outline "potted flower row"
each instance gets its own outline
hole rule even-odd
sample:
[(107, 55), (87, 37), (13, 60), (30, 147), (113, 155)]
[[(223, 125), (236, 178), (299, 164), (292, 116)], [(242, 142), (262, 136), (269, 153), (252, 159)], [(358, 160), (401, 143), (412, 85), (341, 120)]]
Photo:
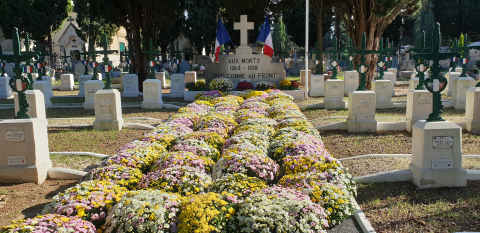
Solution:
[(294, 81), (290, 81), (286, 79), (280, 82), (280, 89), (283, 90), (299, 90), (300, 88), (300, 82)]
[(187, 90), (190, 91), (208, 91), (208, 87), (207, 89), (206, 84), (204, 81), (199, 81), (195, 82), (189, 82), (185, 83), (185, 88), (189, 89)]

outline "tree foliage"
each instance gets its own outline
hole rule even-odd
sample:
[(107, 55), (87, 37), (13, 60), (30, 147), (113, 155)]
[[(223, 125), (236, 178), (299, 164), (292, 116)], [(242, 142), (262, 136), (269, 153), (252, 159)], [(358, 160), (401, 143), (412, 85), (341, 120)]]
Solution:
[(456, 37), (462, 33), (466, 33), (468, 36), (476, 41), (480, 40), (480, 24), (477, 22), (480, 22), (480, 5), (478, 0), (433, 0), (433, 11), (435, 22), (439, 22), (441, 26), (442, 39), (444, 42), (453, 40)]
[(217, 16), (219, 11), (219, 7), (218, 0), (189, 0), (186, 4), (186, 9), (188, 13), (188, 16), (186, 20), (186, 26), (184, 31), (186, 36), (195, 47), (198, 53), (201, 54), (205, 45), (207, 54), (211, 52), (210, 46), (215, 40), (216, 34)]
[(274, 29), (273, 29), (272, 33), (272, 37), (273, 45), (275, 49), (279, 49), (282, 45), (284, 48), (286, 43), (288, 39), (288, 37), (286, 32), (286, 28), (284, 23), (282, 17), (279, 17), (276, 23), (273, 24)]

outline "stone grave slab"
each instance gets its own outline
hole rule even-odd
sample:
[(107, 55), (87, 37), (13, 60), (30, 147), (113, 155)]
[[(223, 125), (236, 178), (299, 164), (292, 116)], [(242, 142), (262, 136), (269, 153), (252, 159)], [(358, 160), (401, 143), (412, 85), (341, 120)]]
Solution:
[(347, 128), (348, 132), (376, 132), (377, 128), (377, 122), (375, 119), (375, 115), (376, 97), (375, 92), (369, 91), (355, 91), (349, 93), (348, 109)]
[(79, 84), (79, 92), (78, 97), (85, 97), (85, 88), (84, 86), (85, 82), (86, 82), (92, 79), (92, 75), (82, 75), (78, 78)]
[(311, 80), (309, 96), (314, 96), (312, 97), (319, 96), (325, 96), (325, 84), (324, 75), (312, 75), (311, 78)]
[(51, 96), (50, 96), (49, 92), (51, 92), (51, 87), (48, 83), (47, 81), (35, 81), (33, 85), (34, 89), (40, 90), (42, 93), (44, 98), (44, 102), (45, 108), (51, 108), (52, 106), (51, 99), (50, 101)]
[(182, 61), (180, 64), (180, 73), (185, 74), (185, 72), (190, 71), (190, 63), (187, 61)]
[(8, 99), (12, 97), (13, 95), (13, 93), (11, 87), (10, 88), (9, 83), (10, 77), (4, 76), (0, 76), (0, 99)]
[(179, 73), (176, 73), (171, 75), (171, 89), (169, 97), (173, 98), (174, 97), (184, 97), (185, 89), (185, 77), (183, 74)]
[(391, 96), (395, 96), (395, 91), (394, 86), (397, 80), (397, 77), (392, 73), (387, 71), (387, 72), (384, 73), (384, 79), (387, 80), (392, 81), (390, 82), (391, 84), (391, 89), (390, 87), (391, 92)]
[(337, 79), (328, 79), (325, 83), (325, 95), (324, 108), (327, 109), (345, 109), (345, 102), (343, 97), (344, 93), (344, 89), (343, 80)]
[(34, 182), (37, 184), (41, 184), (46, 180), (48, 171), (52, 166), (49, 155), (48, 138), (47, 127), (48, 123), (46, 119), (42, 118), (33, 118), (29, 119), (25, 119), (5, 120), (0, 123), (1, 132), (0, 133), (0, 148), (2, 148), (2, 152), (0, 155), (0, 183), (15, 183)]
[(102, 90), (96, 92), (94, 96), (95, 110), (95, 120), (92, 127), (96, 130), (111, 131), (121, 131), (124, 123), (122, 115), (121, 101), (120, 92), (115, 89)]
[(165, 76), (165, 72), (156, 72), (155, 75), (156, 79), (160, 81), (162, 85), (162, 88), (165, 89), (166, 87)]
[(462, 128), (456, 124), (448, 121), (434, 122), (428, 122), (421, 120), (413, 125), (412, 136), (412, 161), (409, 167), (412, 173), (412, 182), (420, 189), (446, 187), (465, 187), (467, 184), (467, 171), (462, 168)]
[(122, 82), (124, 88), (122, 94), (123, 97), (138, 97), (140, 92), (139, 91), (138, 80), (138, 76), (135, 74), (127, 74), (123, 76), (123, 78)]
[(185, 74), (185, 83), (191, 82), (195, 82), (194, 83), (197, 81), (197, 73), (194, 71), (186, 71)]
[[(45, 101), (43, 93), (39, 90), (28, 90), (26, 91), (25, 92), (26, 98), (29, 105), (27, 112), (28, 115), (33, 118), (41, 118), (46, 119), (46, 114)], [(19, 94), (15, 93), (14, 98), (15, 116), (16, 116), (19, 110), (19, 104), (18, 95)]]
[(394, 107), (393, 102), (391, 99), (391, 91), (392, 87), (391, 82), (390, 80), (374, 80), (373, 82), (372, 80), (372, 85), (371, 89), (376, 95), (376, 109), (389, 109)]
[(442, 93), (447, 95), (452, 96), (453, 94), (453, 84), (456, 79), (459, 78), (461, 73), (459, 72), (448, 72), (446, 73), (445, 74), (445, 78), (446, 78), (448, 82), (447, 86)]
[(476, 83), (476, 82), (473, 78), (467, 77), (460, 77), (456, 79), (455, 79), (453, 83), (452, 92), (452, 99), (453, 105), (455, 109), (465, 109), (466, 107), (466, 98), (467, 92), (471, 87), (475, 87)]
[(73, 74), (62, 74), (60, 78), (61, 80), (60, 92), (61, 91), (73, 91), (74, 83), (74, 78)]
[(86, 82), (85, 83), (85, 96), (84, 109), (95, 109), (95, 104), (94, 97), (96, 92), (104, 88), (104, 84), (103, 81), (97, 80), (90, 80)]
[(162, 85), (160, 81), (156, 79), (148, 79), (143, 82), (143, 97), (142, 108), (149, 109), (161, 109), (163, 105), (162, 97), (161, 88)]
[(347, 96), (348, 96), (349, 92), (355, 91), (359, 86), (359, 73), (356, 71), (345, 71), (344, 76), (344, 95)]
[[(301, 70), (300, 73), (300, 81), (301, 85), (305, 87), (306, 85), (306, 80), (305, 76), (306, 72), (305, 70)], [(312, 72), (311, 70), (308, 70), (308, 82), (310, 87), (311, 82), (311, 78)]]
[(465, 120), (467, 132), (468, 131), (476, 134), (480, 133), (480, 87), (472, 87), (467, 91), (466, 100)]
[(426, 90), (408, 90), (407, 95), (406, 119), (406, 128), (408, 132), (412, 132), (412, 126), (420, 120), (426, 120), (432, 112), (432, 106), (433, 94)]
[[(51, 98), (52, 97), (53, 97), (52, 85), (52, 81), (55, 81), (55, 78), (53, 78), (50, 76), (42, 76), (42, 80), (47, 82), (48, 86), (49, 87), (45, 87), (45, 91), (47, 92), (42, 91), (46, 97), (47, 97), (47, 96)], [(47, 104), (47, 101), (46, 102)]]

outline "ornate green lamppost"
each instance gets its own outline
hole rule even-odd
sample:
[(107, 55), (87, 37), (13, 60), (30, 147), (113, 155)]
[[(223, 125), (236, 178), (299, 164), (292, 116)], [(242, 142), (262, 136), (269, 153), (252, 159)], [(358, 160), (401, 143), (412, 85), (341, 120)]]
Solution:
[[(424, 84), (425, 78), (424, 74), (429, 66), (425, 63), (424, 59), (421, 58), (415, 61), (416, 63), (415, 68), (418, 73), (419, 81), (419, 83), (415, 89), (416, 90), (425, 90)], [(422, 53), (431, 53), (433, 49), (429, 48), (426, 48), (425, 41), (425, 33), (424, 31), (419, 35), (417, 44), (418, 48), (413, 48), (409, 49), (409, 52)]]
[(354, 49), (350, 48), (346, 50), (348, 50), (354, 54), (358, 55), (362, 55), (360, 59), (360, 63), (356, 67), (357, 72), (360, 73), (361, 78), (360, 79), (360, 83), (358, 89), (355, 91), (367, 91), (366, 86), (366, 73), (369, 71), (370, 67), (365, 63), (366, 59), (365, 55), (374, 53), (378, 53), (377, 52), (376, 50), (366, 50), (366, 35), (365, 31), (362, 35), (361, 44), (361, 49), (359, 50)]
[(63, 57), (64, 63), (65, 64), (63, 64), (66, 70), (66, 74), (69, 74), (70, 73), (68, 63), (67, 58), (69, 58), (72, 56), (67, 56), (66, 53), (65, 47), (63, 50), (64, 56), (60, 56), (62, 59)]
[[(450, 51), (454, 52), (458, 52), (461, 53), (462, 57), (461, 59), (460, 57), (460, 62), (462, 65), (462, 72), (460, 75), (460, 77), (468, 77), (466, 73), (467, 71), (467, 67), (466, 67), (469, 61), (470, 56), (469, 55), (469, 50), (472, 49), (480, 49), (480, 46), (468, 46), (468, 37), (465, 33), (463, 43), (464, 43), (463, 47), (458, 46), (454, 48)], [(458, 45), (458, 41), (457, 44)]]
[(155, 60), (154, 62), (155, 57), (160, 53), (158, 51), (153, 49), (153, 43), (151, 37), (149, 40), (149, 50), (145, 51), (142, 51), (143, 54), (149, 54), (149, 64), (151, 71), (149, 78), (150, 79), (156, 79), (155, 76)]
[(438, 121), (445, 121), (440, 115), (442, 112), (443, 106), (441, 100), (441, 93), (446, 87), (448, 83), (447, 79), (445, 77), (441, 77), (439, 74), (441, 70), (441, 66), (440, 66), (438, 61), (448, 59), (455, 57), (460, 58), (460, 53), (456, 52), (452, 53), (440, 53), (440, 26), (438, 22), (434, 26), (432, 33), (432, 53), (415, 54), (412, 58), (416, 60), (418, 59), (433, 60), (433, 65), (431, 66), (432, 76), (428, 78), (424, 81), (427, 90), (433, 94), (432, 111), (427, 121), (431, 122)]
[(15, 119), (28, 119), (31, 117), (26, 113), (29, 106), (26, 97), (25, 92), (33, 83), (27, 78), (22, 76), (22, 69), (21, 62), (29, 60), (33, 58), (38, 59), (38, 55), (32, 53), (26, 54), (21, 52), (20, 47), (20, 43), (18, 33), (18, 29), (14, 27), (12, 30), (12, 44), (14, 52), (14, 55), (0, 55), (0, 60), (5, 60), (15, 65), (13, 69), (15, 74), (16, 75), (9, 80), (9, 85), (12, 89), (14, 91), (18, 93), (19, 101), (19, 110)]
[(331, 79), (336, 80), (334, 79), (338, 79), (337, 76), (337, 68), (339, 64), (339, 61), (337, 60), (338, 54), (341, 54), (345, 52), (345, 50), (337, 50), (337, 38), (335, 37), (332, 38), (333, 44), (333, 46), (334, 50), (327, 50), (322, 52), (324, 53), (328, 53), (332, 54), (332, 61), (330, 61), (330, 65), (332, 66), (333, 70)]
[(175, 60), (177, 65), (177, 69), (176, 73), (180, 73), (180, 69), (181, 55), (184, 52), (179, 50), (179, 43), (177, 40), (176, 46), (176, 50), (173, 51), (175, 55)]
[(98, 54), (100, 54), (104, 55), (104, 58), (103, 59), (104, 63), (102, 67), (102, 69), (105, 73), (106, 77), (106, 81), (105, 86), (103, 89), (114, 89), (111, 87), (111, 83), (112, 81), (110, 75), (111, 70), (112, 72), (112, 67), (109, 63), (108, 53), (109, 54), (118, 53), (118, 51), (116, 50), (108, 50), (108, 42), (107, 35), (108, 34), (104, 33), (103, 38), (103, 51), (99, 51)]
[(351, 52), (359, 49), (358, 47), (354, 47), (354, 43), (352, 38), (350, 38), (349, 46), (344, 48), (347, 52), (348, 56), (349, 67), (348, 71), (353, 71), (353, 61), (355, 58), (356, 54), (353, 52)]

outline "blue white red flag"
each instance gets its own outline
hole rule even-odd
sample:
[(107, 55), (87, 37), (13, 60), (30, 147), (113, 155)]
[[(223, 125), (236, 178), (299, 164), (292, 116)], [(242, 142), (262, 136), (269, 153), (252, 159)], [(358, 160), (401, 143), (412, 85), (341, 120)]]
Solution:
[(268, 55), (266, 56), (272, 57), (272, 56), (274, 52), (273, 48), (273, 44), (268, 15), (265, 18), (265, 20), (262, 26), (259, 34), (256, 41), (260, 41), (264, 42), (264, 50), (263, 54)]
[(149, 61), (148, 65), (151, 67), (154, 67), (155, 66), (155, 62), (153, 61)]
[(469, 60), (470, 59), (465, 58), (461, 58), (461, 63), (463, 64), (467, 64)]
[(218, 58), (220, 51), (220, 47), (224, 44), (230, 41), (231, 41), (231, 39), (220, 17), (221, 16), (218, 16), (217, 31), (215, 45), (215, 54), (216, 58), (215, 60), (216, 64), (218, 62)]
[(82, 63), (85, 67), (86, 66), (90, 63), (86, 60), (83, 60)]

